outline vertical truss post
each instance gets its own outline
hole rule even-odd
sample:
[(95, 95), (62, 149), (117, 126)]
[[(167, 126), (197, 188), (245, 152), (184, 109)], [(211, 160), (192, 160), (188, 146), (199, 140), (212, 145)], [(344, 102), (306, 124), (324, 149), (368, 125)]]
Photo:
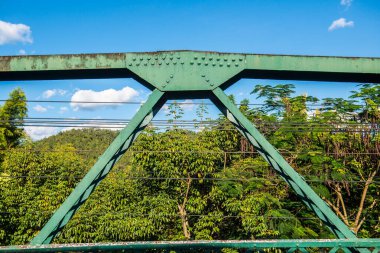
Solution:
[(115, 164), (128, 149), (141, 131), (146, 127), (157, 112), (161, 107), (164, 101), (164, 92), (155, 89), (130, 122), (119, 134), (86, 175), (78, 184), (73, 191), (59, 208), (55, 212), (48, 222), (44, 226), (37, 236), (29, 243), (33, 245), (46, 244), (50, 244), (60, 230), (65, 226), (75, 213), (95, 189), (98, 184), (105, 178)]
[[(301, 199), (329, 228), (338, 238), (357, 239), (355, 235), (339, 218), (327, 205), (313, 190), (305, 181), (303, 177), (298, 174), (287, 162), (281, 155), (266, 139), (246, 117), (242, 113), (231, 101), (221, 88), (217, 87), (213, 91), (214, 96), (212, 100), (220, 110), (237, 128), (249, 141), (255, 148), (258, 152), (288, 184), (296, 193)], [(356, 249), (361, 252), (370, 252), (366, 249)]]

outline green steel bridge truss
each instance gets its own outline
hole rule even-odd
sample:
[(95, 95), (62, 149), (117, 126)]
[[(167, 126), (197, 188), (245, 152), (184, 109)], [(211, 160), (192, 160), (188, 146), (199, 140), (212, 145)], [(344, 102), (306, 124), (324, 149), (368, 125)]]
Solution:
[[(24, 56), (0, 56), (0, 81), (31, 80), (82, 79), (107, 78), (133, 78), (152, 91), (149, 97), (129, 123), (119, 134), (98, 160), (32, 241), (26, 246), (1, 247), (0, 252), (26, 251), (30, 252), (43, 251), (62, 251), (126, 250), (173, 249), (177, 250), (200, 249), (215, 250), (228, 247), (254, 250), (265, 248), (287, 248), (291, 252), (298, 250), (306, 253), (308, 248), (332, 248), (330, 252), (335, 252), (340, 248), (347, 252), (379, 252), (380, 239), (360, 239), (350, 230), (292, 167), (228, 98), (224, 90), (242, 78), (323, 81), (380, 83), (380, 58), (361, 58), (306, 56), (266, 55), (208, 52), (191, 51), (164, 51), (160, 52), (62, 55)], [(124, 243), (106, 244), (49, 245), (110, 171), (114, 165), (128, 149), (137, 137), (168, 99), (210, 99), (252, 145), (303, 201), (335, 235), (339, 239), (333, 240), (289, 240), (253, 241), (165, 242)]]

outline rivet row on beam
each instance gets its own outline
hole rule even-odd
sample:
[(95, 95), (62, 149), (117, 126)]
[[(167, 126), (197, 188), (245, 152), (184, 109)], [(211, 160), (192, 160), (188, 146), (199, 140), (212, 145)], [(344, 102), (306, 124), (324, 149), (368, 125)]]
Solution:
[(168, 60), (172, 61), (178, 59), (176, 60), (180, 60), (182, 58), (179, 56), (175, 57), (171, 55), (171, 56), (168, 57), (165, 55), (161, 56), (157, 56), (151, 57), (150, 56), (146, 57), (132, 57), (132, 61), (136, 62), (140, 61), (141, 62), (147, 60), (147, 61), (154, 60), (155, 60), (155, 61), (168, 59)]
[(211, 61), (215, 60), (216, 61), (225, 61), (225, 62), (229, 61), (229, 60), (233, 62), (238, 61), (242, 62), (243, 60), (244, 59), (240, 57), (238, 58), (225, 58), (227, 57), (223, 58), (217, 57), (216, 58), (209, 56), (211, 57), (207, 57), (203, 56), (201, 57), (195, 56), (194, 55), (193, 60), (197, 61), (198, 59), (203, 61), (207, 60), (211, 62)]
[(172, 74), (170, 74), (169, 79), (166, 80), (166, 83), (162, 84), (162, 87), (165, 88), (167, 84), (169, 84), (171, 80), (172, 78), (173, 80), (174, 75)]
[[(176, 56), (175, 58), (173, 54), (170, 54), (170, 56), (165, 55), (159, 56), (158, 55), (154, 56), (141, 56), (137, 57), (137, 56), (132, 57), (132, 61), (134, 62), (138, 62), (154, 60), (156, 61), (161, 60), (165, 60), (173, 61), (180, 60), (181, 58), (181, 56)], [(197, 57), (199, 56), (195, 56), (192, 58), (196, 61), (207, 61), (211, 62), (216, 61), (221, 61), (228, 62), (226, 61), (237, 62), (242, 62), (243, 60), (244, 59), (240, 57), (236, 58), (229, 58), (225, 57), (223, 58), (219, 57), (215, 57), (215, 58), (211, 56), (207, 57), (205, 56)]]
[(208, 85), (213, 86), (214, 86), (214, 83), (212, 82), (210, 82), (210, 80), (205, 74), (201, 74), (201, 76)]
[[(205, 66), (210, 66), (208, 65), (215, 67), (215, 66), (224, 67), (224, 66), (229, 67), (239, 67), (239, 65), (237, 62), (227, 61), (228, 62), (223, 61), (217, 62), (219, 63), (214, 62), (210, 62), (206, 61), (207, 62), (202, 62), (196, 61), (198, 62), (190, 61), (189, 63), (190, 65)], [(183, 65), (186, 63), (183, 61), (178, 62), (176, 61), (171, 62), (169, 61), (159, 61), (157, 62), (153, 61), (147, 62), (149, 61), (142, 62), (136, 61), (138, 62), (130, 62), (129, 61), (128, 66), (145, 66), (152, 65), (150, 66), (159, 65), (163, 65), (161, 64), (168, 65), (176, 65), (178, 64)]]

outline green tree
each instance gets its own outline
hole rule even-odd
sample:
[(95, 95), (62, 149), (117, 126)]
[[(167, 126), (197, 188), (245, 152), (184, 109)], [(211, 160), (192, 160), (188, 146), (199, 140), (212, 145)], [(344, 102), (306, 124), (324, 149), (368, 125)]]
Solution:
[(365, 105), (363, 109), (359, 114), (361, 120), (365, 122), (372, 122), (374, 123), (379, 121), (380, 117), (380, 84), (362, 84), (358, 86), (360, 87), (359, 91), (353, 91), (352, 94), (351, 98), (355, 98), (360, 99), (363, 104)]
[[(158, 194), (161, 196), (167, 196), (174, 201), (174, 207), (180, 219), (180, 223), (182, 228), (182, 233), (172, 236), (173, 239), (188, 239), (197, 237), (199, 231), (195, 229), (200, 227), (198, 219), (191, 215), (200, 215), (207, 211), (207, 195), (211, 187), (210, 181), (206, 179), (212, 177), (214, 173), (222, 168), (222, 153), (220, 149), (214, 145), (206, 136), (201, 133), (197, 134), (190, 131), (177, 131), (179, 130), (162, 133), (151, 133), (142, 135), (140, 140), (133, 149), (144, 151), (135, 154), (133, 163), (137, 173), (146, 177), (158, 178), (155, 180), (142, 180), (141, 185), (149, 183), (149, 195), (153, 197)], [(152, 150), (153, 152), (145, 151), (146, 150)]]
[[(377, 127), (378, 121), (378, 85), (360, 85), (359, 91), (353, 92), (353, 97), (362, 101), (349, 100), (338, 98), (329, 98), (323, 99), (322, 108), (316, 111), (314, 116), (308, 115), (309, 110), (305, 103), (318, 101), (307, 96), (289, 97), (294, 93), (289, 86), (285, 87), (285, 91), (281, 91), (279, 86), (272, 87), (260, 86), (255, 88), (254, 93), (258, 92), (260, 96), (266, 98), (267, 103), (275, 104), (275, 106), (265, 106), (264, 111), (277, 115), (280, 124), (273, 135), (269, 137), (270, 141), (282, 152), (289, 163), (308, 179), (313, 181), (312, 186), (328, 203), (341, 219), (355, 232), (365, 237), (375, 235), (370, 233), (367, 227), (374, 226), (378, 216), (372, 214), (378, 201), (374, 179), (378, 172), (379, 166), (378, 158), (379, 154), (378, 147), (379, 143)], [(372, 123), (367, 125), (357, 124), (358, 121)]]
[(30, 152), (34, 147), (29, 145), (24, 147), (9, 149), (5, 155), (1, 166), (3, 171), (0, 178), (0, 189), (1, 193), (0, 202), (0, 211), (2, 214), (0, 220), (0, 238), (1, 244), (8, 244), (15, 245), (28, 243), (37, 233), (56, 209), (64, 200), (68, 195), (84, 173), (80, 168), (84, 168), (83, 160), (79, 156), (75, 154), (75, 149), (69, 145), (61, 145), (57, 146), (53, 149), (46, 149), (39, 152)]
[[(174, 123), (178, 120), (181, 119), (184, 113), (183, 107), (176, 101), (172, 101), (174, 102), (170, 104), (167, 109), (168, 111), (169, 112), (165, 115), (170, 118), (169, 119), (168, 122), (170, 123)], [(175, 123), (174, 126), (176, 128), (178, 127)]]
[(9, 94), (9, 98), (0, 108), (0, 149), (10, 148), (19, 145), (21, 141), (24, 136), (24, 132), (22, 128), (23, 120), (27, 115), (27, 110), (26, 97), (24, 93), (21, 89), (17, 88)]

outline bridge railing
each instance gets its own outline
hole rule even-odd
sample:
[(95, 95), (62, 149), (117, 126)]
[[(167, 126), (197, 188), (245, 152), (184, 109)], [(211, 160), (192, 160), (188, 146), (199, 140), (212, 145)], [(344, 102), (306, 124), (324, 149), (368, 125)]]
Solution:
[(0, 252), (14, 253), (21, 252), (111, 252), (195, 252), (231, 252), (226, 249), (234, 250), (238, 252), (327, 252), (331, 253), (340, 252), (352, 252), (348, 249), (365, 249), (369, 252), (376, 253), (380, 253), (380, 239), (342, 239), (296, 240), (248, 240), (204, 241), (155, 241), (133, 242), (103, 243), (58, 244), (30, 245), (22, 245), (7, 247), (0, 247)]

